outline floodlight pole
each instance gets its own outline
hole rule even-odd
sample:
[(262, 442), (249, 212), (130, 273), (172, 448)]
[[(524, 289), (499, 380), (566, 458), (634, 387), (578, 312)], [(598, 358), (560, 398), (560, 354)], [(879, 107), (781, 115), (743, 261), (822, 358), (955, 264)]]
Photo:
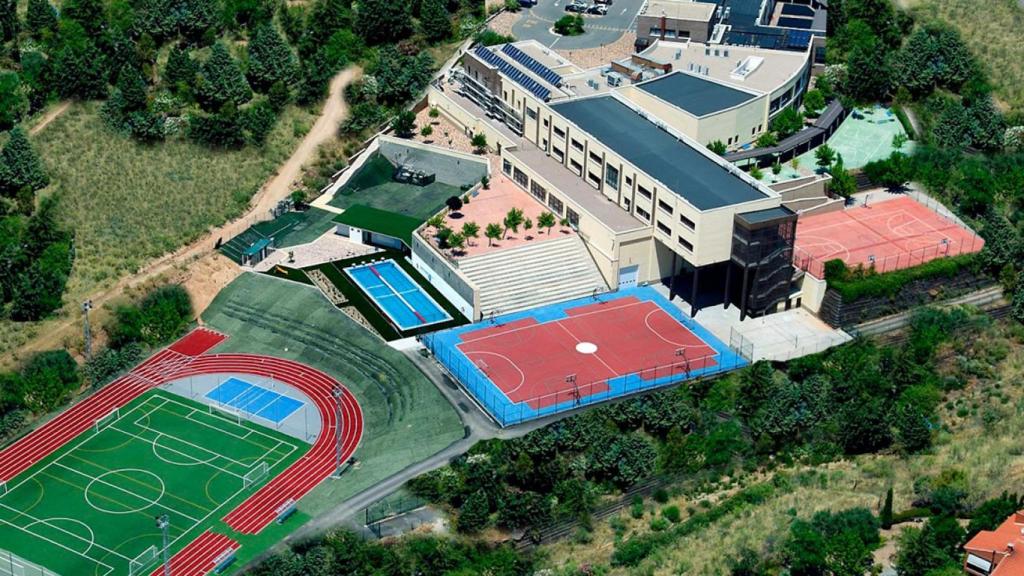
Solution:
[(156, 517), (156, 527), (162, 531), (163, 547), (162, 554), (163, 558), (164, 576), (171, 576), (171, 570), (168, 555), (168, 535), (170, 523), (168, 514), (163, 514)]
[(84, 352), (87, 360), (91, 360), (92, 344), (91, 330), (89, 322), (89, 312), (92, 308), (92, 304), (91, 300), (87, 300), (82, 303), (82, 308), (84, 316)]
[(332, 391), (332, 395), (335, 400), (336, 422), (336, 468), (335, 477), (340, 477), (342, 464), (342, 440), (341, 429), (342, 419), (341, 404), (343, 396), (343, 392), (340, 386), (336, 384)]

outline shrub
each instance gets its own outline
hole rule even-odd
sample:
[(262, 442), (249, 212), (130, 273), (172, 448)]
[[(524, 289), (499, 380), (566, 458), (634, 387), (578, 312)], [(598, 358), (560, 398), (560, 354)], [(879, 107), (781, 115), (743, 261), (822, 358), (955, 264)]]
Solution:
[(884, 296), (893, 297), (912, 281), (941, 277), (952, 278), (964, 270), (972, 268), (975, 261), (973, 253), (958, 256), (934, 259), (919, 266), (881, 274), (876, 272), (871, 268), (859, 268), (851, 270), (840, 260), (833, 260), (825, 263), (825, 276), (829, 286), (837, 291), (848, 302), (863, 298)]
[(677, 506), (671, 505), (673, 506), (668, 506), (662, 509), (662, 516), (672, 523), (674, 524), (680, 522), (681, 516), (680, 510)]
[(565, 36), (574, 36), (582, 34), (584, 31), (583, 24), (584, 24), (582, 16), (576, 15), (565, 15), (554, 23), (554, 31), (558, 34)]

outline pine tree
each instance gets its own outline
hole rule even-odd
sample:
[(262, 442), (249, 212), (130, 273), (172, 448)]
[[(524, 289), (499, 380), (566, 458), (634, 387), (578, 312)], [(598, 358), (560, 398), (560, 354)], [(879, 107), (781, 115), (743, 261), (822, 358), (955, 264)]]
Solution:
[(35, 191), (47, 186), (49, 181), (41, 161), (33, 149), (24, 131), (19, 125), (10, 131), (8, 141), (0, 153), (0, 195), (13, 198), (24, 188)]
[(231, 102), (237, 106), (249, 101), (253, 95), (251, 89), (237, 62), (232, 58), (227, 49), (222, 43), (218, 43), (213, 46), (210, 58), (200, 67), (200, 77), (197, 84), (197, 96), (203, 109), (211, 112), (218, 111), (224, 104)]
[(883, 506), (879, 516), (880, 524), (882, 529), (888, 529), (892, 527), (893, 521), (893, 488), (889, 487), (887, 491)]
[(29, 0), (27, 8), (26, 21), (29, 31), (35, 36), (40, 36), (47, 31), (54, 31), (57, 26), (56, 12), (53, 6), (46, 0)]
[(129, 112), (141, 110), (147, 108), (147, 86), (142, 74), (137, 68), (131, 67), (124, 67), (118, 77), (117, 90), (122, 94), (123, 108), (124, 111)]
[(220, 31), (221, 26), (219, 15), (219, 8), (216, 0), (182, 0), (182, 14), (178, 22), (179, 32), (185, 37), (194, 41), (199, 40), (210, 30)]
[(251, 85), (256, 91), (265, 92), (277, 81), (288, 85), (294, 80), (296, 67), (294, 57), (288, 45), (271, 23), (267, 22), (257, 28), (248, 46), (249, 61), (248, 65), (247, 76)]
[(452, 29), (452, 24), (449, 13), (446, 9), (444, 0), (423, 0), (421, 6), (420, 24), (423, 32), (429, 41), (441, 41), (446, 39), (451, 35)]
[(0, 0), (0, 37), (5, 42), (12, 40), (17, 36), (19, 29), (19, 24), (16, 0)]
[(176, 89), (180, 85), (193, 86), (198, 69), (197, 65), (190, 57), (186, 49), (179, 46), (174, 46), (170, 53), (164, 71), (163, 80), (164, 84), (172, 89)]
[(411, 17), (408, 3), (391, 0), (363, 0), (358, 4), (357, 21), (357, 30), (369, 44), (378, 44), (398, 41), (409, 36), (412, 32)]
[(13, 126), (28, 112), (29, 102), (19, 76), (15, 71), (0, 71), (0, 130), (7, 130)]
[(97, 37), (106, 24), (106, 17), (104, 4), (103, 0), (69, 0), (63, 4), (61, 16), (74, 21), (81, 25), (91, 38)]

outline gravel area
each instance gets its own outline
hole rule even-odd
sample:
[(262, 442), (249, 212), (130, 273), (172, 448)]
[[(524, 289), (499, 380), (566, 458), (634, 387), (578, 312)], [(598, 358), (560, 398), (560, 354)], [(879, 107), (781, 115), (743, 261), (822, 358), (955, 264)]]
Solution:
[(608, 65), (611, 61), (631, 56), (634, 51), (635, 34), (628, 32), (618, 38), (615, 42), (595, 48), (571, 50), (556, 50), (558, 54), (585, 69)]

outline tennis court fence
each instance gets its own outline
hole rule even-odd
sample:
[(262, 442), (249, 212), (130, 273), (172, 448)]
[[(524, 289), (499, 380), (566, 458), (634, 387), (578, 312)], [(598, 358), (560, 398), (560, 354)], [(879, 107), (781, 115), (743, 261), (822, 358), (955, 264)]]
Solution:
[[(872, 269), (877, 273), (885, 273), (915, 267), (939, 258), (952, 257), (974, 253), (980, 250), (985, 242), (976, 234), (972, 234), (969, 242), (951, 243), (941, 241), (936, 244), (880, 258), (871, 257), (863, 266), (867, 269)], [(793, 265), (819, 279), (824, 279), (826, 260), (817, 257), (796, 246), (794, 250)], [(847, 262), (848, 267), (852, 268), (856, 266)]]
[[(569, 381), (567, 375), (552, 375), (548, 382), (556, 391), (513, 402), (495, 385), (485, 372), (486, 368), (474, 363), (454, 346), (445, 344), (443, 339), (433, 333), (421, 336), (421, 341), (454, 380), (461, 384), (481, 406), (500, 426), (505, 427), (599, 403), (632, 395), (689, 380), (721, 375), (748, 365), (752, 350), (749, 341), (743, 345), (743, 352), (715, 353), (693, 358), (680, 357), (678, 361), (660, 364), (651, 363), (650, 368), (609, 378), (586, 382)], [(538, 386), (543, 389), (550, 386)]]
[(59, 576), (57, 573), (28, 561), (4, 549), (0, 549), (0, 576)]

